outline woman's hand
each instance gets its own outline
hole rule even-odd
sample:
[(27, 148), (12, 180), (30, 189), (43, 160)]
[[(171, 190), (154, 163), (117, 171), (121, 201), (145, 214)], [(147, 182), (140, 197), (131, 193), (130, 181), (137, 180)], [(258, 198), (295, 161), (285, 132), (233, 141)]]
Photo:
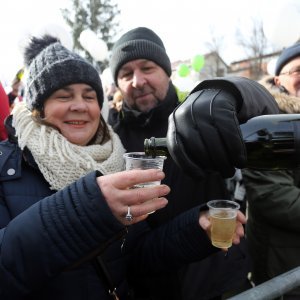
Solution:
[[(244, 229), (243, 224), (246, 224), (246, 218), (244, 214), (240, 211), (238, 211), (237, 214), (236, 224), (236, 228), (235, 233), (233, 237), (233, 244), (239, 244), (242, 237), (244, 237)], [(210, 236), (211, 222), (210, 222), (208, 210), (200, 213), (199, 222), (200, 225), (203, 230), (205, 230), (209, 237), (210, 239)]]
[[(115, 217), (124, 225), (130, 225), (141, 221), (147, 218), (148, 213), (162, 208), (166, 206), (168, 202), (166, 198), (164, 198), (170, 191), (169, 187), (165, 185), (160, 185), (142, 188), (132, 188), (134, 185), (154, 181), (162, 180), (165, 176), (163, 172), (159, 170), (152, 169), (150, 170), (136, 170), (124, 171), (116, 173), (98, 177), (97, 182), (107, 203)], [(131, 221), (126, 219), (126, 215), (129, 211), (133, 218)]]

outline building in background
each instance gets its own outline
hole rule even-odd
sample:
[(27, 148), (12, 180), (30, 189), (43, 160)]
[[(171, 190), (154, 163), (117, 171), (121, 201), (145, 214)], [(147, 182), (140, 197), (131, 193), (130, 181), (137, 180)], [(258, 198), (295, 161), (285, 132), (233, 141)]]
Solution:
[[(246, 77), (253, 80), (260, 80), (264, 76), (272, 73), (272, 66), (275, 62), (281, 51), (277, 51), (269, 54), (263, 55), (262, 57), (250, 58), (232, 62), (228, 66), (221, 57), (215, 52), (208, 53), (204, 55), (204, 65), (199, 72), (195, 72), (192, 68), (190, 59), (184, 60), (179, 60), (172, 63), (172, 81), (180, 88), (184, 90), (191, 90), (195, 85), (204, 80), (217, 77), (238, 76)], [(183, 64), (188, 66), (190, 70), (187, 75), (183, 77), (178, 73), (178, 68)]]

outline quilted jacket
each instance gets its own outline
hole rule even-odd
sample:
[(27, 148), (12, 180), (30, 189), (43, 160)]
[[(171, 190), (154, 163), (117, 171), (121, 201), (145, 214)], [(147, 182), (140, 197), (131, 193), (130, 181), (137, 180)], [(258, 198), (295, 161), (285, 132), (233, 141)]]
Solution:
[(194, 208), (172, 222), (154, 230), (150, 230), (145, 221), (126, 228), (114, 218), (107, 205), (96, 182), (96, 177), (102, 174), (93, 171), (60, 191), (52, 191), (40, 172), (28, 149), (20, 150), (16, 143), (8, 141), (0, 142), (0, 293), (0, 300), (28, 299), (32, 300), (65, 299), (79, 300), (102, 299), (111, 299), (108, 293), (108, 287), (102, 277), (102, 273), (98, 274), (95, 267), (95, 257), (100, 256), (121, 299), (128, 299), (130, 293), (126, 278), (128, 273), (142, 276), (166, 269), (176, 268), (188, 261), (198, 260), (216, 251), (210, 244), (205, 232), (200, 229), (198, 221), (199, 207)]

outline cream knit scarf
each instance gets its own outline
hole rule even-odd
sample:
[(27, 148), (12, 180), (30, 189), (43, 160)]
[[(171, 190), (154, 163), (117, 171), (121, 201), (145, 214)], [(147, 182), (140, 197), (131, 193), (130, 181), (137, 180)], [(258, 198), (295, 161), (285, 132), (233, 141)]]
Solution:
[[(98, 170), (103, 174), (113, 173), (123, 169), (123, 158), (122, 156), (125, 151), (118, 136), (115, 134), (109, 125), (110, 140), (101, 145), (97, 144), (86, 146), (79, 146), (71, 143), (62, 135), (56, 130), (48, 126), (38, 124), (31, 117), (31, 112), (26, 108), (25, 104), (21, 102), (13, 109), (13, 127), (15, 128), (19, 146), (22, 150), (26, 146), (32, 154), (38, 166), (44, 177), (50, 185), (51, 190), (58, 190), (63, 188), (81, 177), (94, 170)], [(99, 135), (98, 140), (102, 137)]]

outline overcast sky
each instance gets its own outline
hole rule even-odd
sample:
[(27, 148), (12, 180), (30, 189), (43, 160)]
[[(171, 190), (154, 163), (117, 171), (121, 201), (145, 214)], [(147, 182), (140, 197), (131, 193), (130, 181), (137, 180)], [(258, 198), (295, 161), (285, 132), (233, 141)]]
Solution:
[[(218, 36), (224, 36), (223, 48), (221, 53), (223, 58), (227, 63), (244, 58), (245, 53), (235, 45), (235, 33), (237, 28), (249, 28), (253, 17), (265, 16), (272, 13), (276, 4), (288, 1), (296, 1), (300, 6), (300, 0), (209, 0), (205, 1), (201, 0), (168, 1), (160, 0), (118, 0), (121, 11), (121, 30), (125, 31), (138, 26), (146, 26), (157, 32), (164, 42), (171, 61), (191, 58), (197, 54), (205, 54), (207, 50), (206, 43), (210, 41), (212, 31)], [(70, 0), (1, 0), (0, 34), (1, 38), (0, 57), (0, 79), (11, 79), (22, 65), (22, 59), (18, 45), (23, 36), (47, 24), (56, 24), (67, 29), (61, 16), (60, 9), (68, 4)]]

